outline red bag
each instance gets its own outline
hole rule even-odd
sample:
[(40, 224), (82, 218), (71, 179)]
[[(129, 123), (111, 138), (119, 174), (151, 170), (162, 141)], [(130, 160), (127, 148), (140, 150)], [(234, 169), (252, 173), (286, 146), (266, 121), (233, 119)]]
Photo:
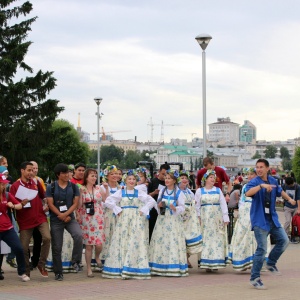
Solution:
[(292, 219), (292, 229), (291, 236), (293, 237), (300, 236), (300, 215), (296, 214)]

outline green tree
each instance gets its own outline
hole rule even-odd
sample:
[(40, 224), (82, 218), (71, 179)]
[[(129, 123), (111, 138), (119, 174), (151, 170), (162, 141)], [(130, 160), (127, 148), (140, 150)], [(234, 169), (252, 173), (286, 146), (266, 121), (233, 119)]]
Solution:
[[(214, 153), (211, 151), (207, 150), (207, 157), (212, 157), (210, 158), (214, 159)], [(201, 164), (202, 164), (202, 163), (201, 162)]]
[(283, 158), (282, 161), (282, 166), (284, 170), (292, 170), (292, 161), (291, 159)]
[(191, 156), (190, 159), (190, 169), (193, 170), (194, 170), (194, 164)]
[(280, 148), (280, 158), (284, 159), (285, 158), (289, 160), (290, 160), (291, 157), (289, 152), (287, 148), (283, 146)]
[(195, 161), (194, 166), (195, 164), (195, 170), (197, 170), (199, 168), (198, 165), (199, 167), (198, 158), (196, 158)]
[(136, 168), (136, 162), (141, 161), (142, 159), (141, 153), (138, 151), (128, 150), (126, 154), (125, 153), (124, 161), (124, 165), (123, 163), (122, 168), (128, 169), (132, 169)]
[(293, 172), (295, 175), (297, 182), (300, 183), (300, 147), (297, 147), (295, 151), (295, 155), (292, 161), (292, 166), (293, 168), (292, 167)]
[[(46, 100), (47, 96), (56, 85), (56, 79), (52, 76), (54, 72), (43, 72), (40, 70), (34, 75), (33, 70), (24, 60), (30, 46), (32, 42), (26, 40), (28, 33), (31, 29), (32, 22), (35, 22), (37, 17), (26, 19), (26, 16), (32, 11), (32, 4), (28, 1), (19, 6), (12, 7), (12, 3), (16, 0), (2, 0), (0, 6), (0, 101), (1, 105), (0, 116), (0, 134), (1, 138), (0, 153), (8, 157), (10, 164), (10, 173), (16, 174), (13, 166), (19, 166), (20, 162), (30, 159), (38, 160), (38, 154), (41, 149), (47, 147), (50, 141), (48, 135), (52, 123), (63, 108), (58, 106), (58, 101), (51, 99)], [(25, 78), (20, 78), (20, 74), (24, 74)], [(18, 24), (18, 18), (23, 19)], [(18, 79), (15, 78), (18, 72)]]
[(253, 159), (257, 159), (261, 158), (261, 156), (258, 151), (258, 149), (252, 158)]
[(102, 164), (109, 164), (110, 161), (114, 161), (112, 160), (119, 162), (115, 165), (119, 166), (119, 164), (123, 161), (124, 157), (124, 150), (112, 144), (108, 146), (105, 146), (107, 145), (101, 146), (100, 153), (101, 166)]
[(40, 153), (40, 155), (44, 169), (48, 174), (51, 173), (56, 164), (61, 163), (71, 164), (75, 164), (79, 162), (87, 163), (90, 155), (90, 151), (87, 144), (81, 141), (78, 133), (75, 129), (72, 124), (65, 120), (57, 120), (54, 121), (49, 133), (48, 137), (50, 141), (47, 148), (44, 148)]
[(91, 150), (90, 151), (89, 159), (88, 163), (90, 166), (94, 166), (95, 167), (97, 165), (98, 151), (93, 149)]
[(265, 158), (274, 158), (276, 157), (277, 149), (276, 147), (272, 145), (270, 145), (266, 146), (266, 149), (264, 150)]

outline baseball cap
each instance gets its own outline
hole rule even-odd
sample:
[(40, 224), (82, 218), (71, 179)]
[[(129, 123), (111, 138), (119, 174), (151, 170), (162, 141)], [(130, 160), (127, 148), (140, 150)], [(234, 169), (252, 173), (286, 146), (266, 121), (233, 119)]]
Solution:
[(6, 184), (9, 183), (9, 179), (8, 181), (4, 175), (0, 175), (0, 183)]

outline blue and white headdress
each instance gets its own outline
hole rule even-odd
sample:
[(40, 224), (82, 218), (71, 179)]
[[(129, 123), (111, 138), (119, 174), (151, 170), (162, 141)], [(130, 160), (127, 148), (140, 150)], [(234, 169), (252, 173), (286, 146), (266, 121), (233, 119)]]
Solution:
[(129, 176), (133, 176), (132, 175), (136, 178), (137, 182), (140, 180), (140, 179), (136, 171), (132, 169), (129, 170), (123, 175), (122, 180), (124, 182), (126, 182), (126, 178)]

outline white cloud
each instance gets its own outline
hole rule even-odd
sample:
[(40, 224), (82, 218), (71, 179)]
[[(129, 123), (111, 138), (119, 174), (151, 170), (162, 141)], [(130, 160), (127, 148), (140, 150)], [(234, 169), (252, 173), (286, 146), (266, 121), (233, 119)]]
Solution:
[[(115, 138), (135, 138), (144, 141), (150, 139), (150, 131), (147, 124), (151, 116), (156, 123), (182, 124), (182, 127), (165, 127), (165, 141), (172, 137), (191, 138), (191, 133), (196, 132), (202, 137), (202, 78), (201, 49), (193, 38), (206, 29), (214, 36), (207, 49), (207, 123), (215, 122), (218, 117), (231, 117), (232, 121), (241, 124), (246, 118), (258, 127), (258, 139), (285, 139), (299, 136), (299, 74), (299, 63), (298, 56), (300, 44), (295, 37), (300, 27), (293, 11), (288, 19), (283, 13), (288, 9), (279, 2), (272, 1), (274, 11), (266, 17), (268, 6), (258, 1), (245, 5), (238, 1), (231, 1), (231, 5), (226, 7), (218, 1), (204, 1), (205, 5), (201, 7), (194, 1), (186, 1), (184, 6), (180, 1), (157, 1), (153, 4), (140, 1), (90, 1), (83, 6), (82, 1), (46, 1), (33, 1), (39, 18), (34, 26), (30, 38), (34, 41), (27, 58), (27, 62), (36, 69), (51, 70), (55, 71), (54, 75), (58, 80), (58, 87), (50, 94), (51, 98), (57, 98), (66, 109), (61, 115), (76, 125), (78, 112), (81, 112), (81, 125), (83, 130), (93, 133), (96, 129), (96, 105), (92, 99), (97, 96), (104, 97), (100, 107), (104, 115), (101, 123), (106, 131), (127, 130), (132, 131), (115, 134)], [(154, 133), (155, 141), (160, 139), (160, 128), (156, 125)]]

